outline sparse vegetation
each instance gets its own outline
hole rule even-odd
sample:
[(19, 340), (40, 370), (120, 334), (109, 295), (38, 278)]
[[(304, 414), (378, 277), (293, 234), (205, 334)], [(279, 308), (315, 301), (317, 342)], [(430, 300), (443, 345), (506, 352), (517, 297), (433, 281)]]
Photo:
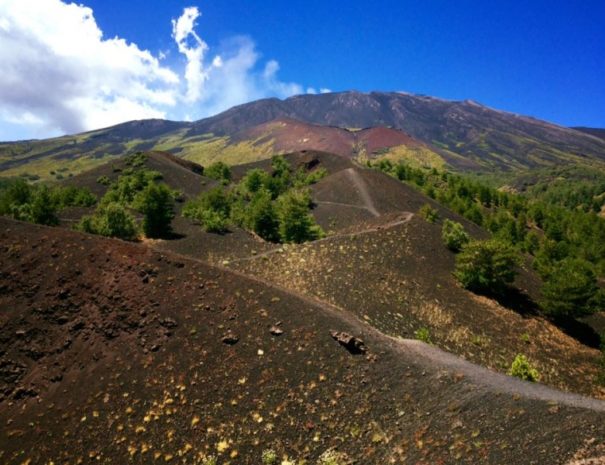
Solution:
[(455, 252), (459, 252), (470, 240), (469, 236), (464, 229), (463, 224), (446, 219), (443, 224), (442, 231), (442, 238), (446, 247)]
[(535, 382), (539, 381), (540, 377), (539, 373), (530, 363), (526, 356), (522, 354), (518, 354), (513, 361), (509, 370), (508, 374), (526, 381)]
[(317, 461), (317, 465), (346, 465), (348, 461), (346, 455), (334, 449), (329, 449), (321, 454)]
[(516, 274), (516, 267), (519, 262), (518, 255), (510, 245), (496, 239), (484, 241), (470, 241), (456, 258), (455, 275), (464, 287), (470, 290), (481, 292), (500, 293), (513, 281)]

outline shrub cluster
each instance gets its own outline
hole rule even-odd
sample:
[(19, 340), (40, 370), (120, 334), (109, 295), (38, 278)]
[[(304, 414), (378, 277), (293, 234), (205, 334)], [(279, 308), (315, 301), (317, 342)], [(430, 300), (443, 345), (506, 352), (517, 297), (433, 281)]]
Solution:
[[(141, 229), (146, 237), (155, 238), (166, 237), (172, 232), (171, 223), (174, 216), (174, 198), (180, 194), (171, 190), (167, 185), (158, 182), (163, 178), (161, 173), (143, 168), (146, 158), (144, 154), (138, 153), (127, 158), (126, 163), (130, 168), (125, 169), (114, 183), (110, 183), (107, 192), (101, 199), (97, 208), (93, 214), (82, 218), (76, 228), (86, 232), (129, 240), (135, 240)], [(143, 217), (141, 228), (130, 211), (140, 212)]]
[(319, 238), (324, 234), (309, 212), (312, 206), (309, 192), (304, 188), (325, 176), (326, 172), (320, 169), (307, 174), (303, 169), (293, 172), (289, 163), (281, 156), (277, 156), (272, 159), (271, 172), (258, 169), (249, 170), (239, 183), (213, 188), (185, 204), (183, 211), (184, 216), (198, 221), (207, 232), (224, 233), (232, 224), (252, 231), (265, 240), (273, 242), (302, 242)]
[(0, 189), (0, 214), (10, 216), (16, 219), (46, 225), (56, 225), (59, 221), (57, 214), (66, 207), (79, 206), (93, 206), (97, 201), (96, 197), (87, 189), (70, 186), (66, 187), (60, 186), (32, 185), (21, 179), (4, 183)]

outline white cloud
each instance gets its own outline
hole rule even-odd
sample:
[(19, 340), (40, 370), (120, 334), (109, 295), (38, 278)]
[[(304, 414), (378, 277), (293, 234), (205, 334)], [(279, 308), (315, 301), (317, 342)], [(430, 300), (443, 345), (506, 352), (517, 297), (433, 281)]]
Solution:
[(156, 55), (118, 37), (106, 39), (94, 18), (92, 9), (82, 5), (64, 3), (60, 0), (0, 0), (0, 134), (0, 138), (10, 139), (9, 129), (14, 132), (15, 125), (25, 127), (30, 137), (44, 137), (61, 133), (73, 133), (111, 125), (130, 120), (147, 118), (196, 119), (224, 110), (234, 105), (269, 96), (285, 97), (305, 92), (300, 84), (281, 81), (278, 77), (279, 63), (273, 59), (262, 64), (254, 42), (249, 37), (235, 37), (221, 44), (212, 58), (208, 57), (210, 48), (195, 30), (201, 13), (197, 7), (185, 8), (181, 16), (172, 20), (172, 35), (179, 53), (185, 60), (181, 63), (167, 50), (158, 51)]

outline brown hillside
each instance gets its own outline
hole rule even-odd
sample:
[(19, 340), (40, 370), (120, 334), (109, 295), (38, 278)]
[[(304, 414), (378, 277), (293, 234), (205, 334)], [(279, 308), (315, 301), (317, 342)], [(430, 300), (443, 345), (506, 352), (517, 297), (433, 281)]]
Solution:
[(245, 140), (255, 140), (259, 143), (273, 141), (273, 150), (277, 153), (284, 153), (308, 150), (328, 152), (350, 158), (362, 155), (370, 157), (389, 148), (398, 147), (421, 148), (431, 151), (427, 145), (413, 138), (402, 131), (385, 127), (375, 127), (360, 129), (347, 129), (338, 127), (317, 125), (286, 118), (281, 118), (250, 128), (239, 133), (233, 138), (234, 142)]
[[(422, 344), (389, 339), (339, 309), (282, 290), (271, 285), (175, 255), (155, 252), (144, 246), (0, 219), (0, 290), (3, 398), (0, 403), (0, 455), (4, 464), (81, 463), (204, 463), (204, 457), (217, 454), (219, 463), (259, 463), (262, 451), (271, 447), (282, 457), (314, 464), (321, 453), (333, 447), (356, 463), (463, 464), (563, 464), (596, 463), (603, 458), (602, 441), (605, 436), (604, 404), (534, 386), (458, 362)], [(330, 330), (343, 331), (364, 339), (366, 354), (353, 355), (331, 337)]]

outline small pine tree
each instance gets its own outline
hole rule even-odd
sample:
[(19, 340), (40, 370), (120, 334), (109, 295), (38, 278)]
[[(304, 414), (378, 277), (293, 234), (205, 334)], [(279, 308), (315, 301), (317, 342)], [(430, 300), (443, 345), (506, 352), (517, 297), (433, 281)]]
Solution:
[(269, 191), (265, 189), (261, 189), (256, 194), (251, 201), (248, 207), (246, 220), (248, 227), (265, 240), (275, 242), (279, 240), (279, 222), (277, 212), (271, 200), (271, 195)]
[(590, 263), (582, 259), (568, 258), (556, 264), (547, 277), (542, 290), (543, 298), (541, 304), (544, 310), (549, 314), (556, 317), (573, 318), (589, 314), (597, 310), (595, 299), (599, 290), (596, 276)]
[(231, 181), (232, 175), (230, 167), (223, 162), (219, 161), (207, 166), (204, 171), (204, 175), (210, 178), (214, 179), (223, 183), (223, 184), (227, 184)]
[(282, 241), (300, 243), (307, 241), (318, 239), (324, 235), (323, 230), (315, 222), (309, 211), (309, 199), (308, 195), (300, 191), (291, 191), (281, 196), (278, 200), (279, 233)]
[(511, 246), (495, 239), (484, 241), (470, 241), (456, 258), (456, 268), (454, 274), (465, 288), (475, 291), (483, 292), (500, 293), (514, 280), (519, 259), (517, 254)]
[(134, 203), (136, 209), (144, 215), (143, 222), (143, 230), (146, 236), (151, 238), (166, 237), (172, 232), (171, 222), (174, 217), (174, 200), (172, 192), (165, 184), (157, 184), (152, 182), (145, 187), (137, 196)]

